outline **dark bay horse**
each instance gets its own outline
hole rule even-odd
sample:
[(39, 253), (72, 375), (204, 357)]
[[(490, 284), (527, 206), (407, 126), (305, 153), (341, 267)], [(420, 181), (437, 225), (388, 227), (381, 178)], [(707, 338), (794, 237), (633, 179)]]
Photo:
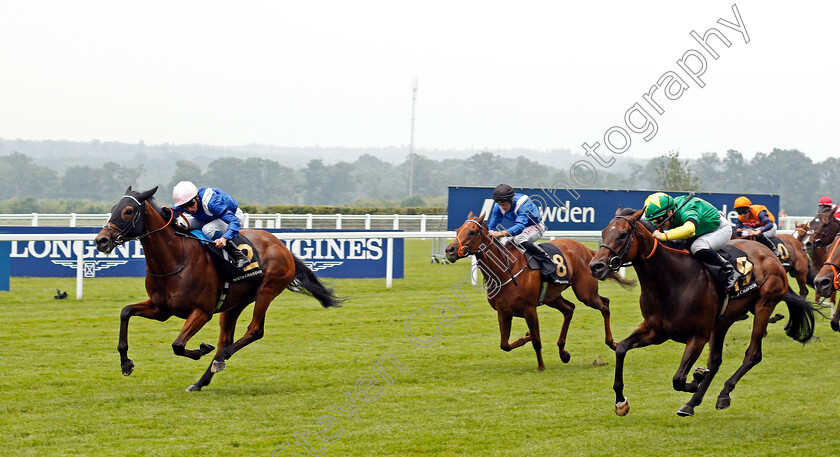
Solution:
[[(209, 253), (198, 241), (177, 235), (172, 221), (176, 216), (171, 209), (158, 207), (153, 197), (157, 187), (144, 192), (135, 192), (129, 187), (123, 196), (112, 209), (109, 221), (96, 238), (97, 250), (108, 254), (118, 245), (128, 240), (139, 239), (145, 252), (147, 275), (144, 283), (150, 299), (122, 308), (118, 348), (123, 374), (127, 376), (134, 371), (134, 362), (128, 358), (128, 322), (133, 315), (163, 321), (174, 315), (187, 321), (172, 346), (174, 354), (197, 360), (215, 348), (203, 342), (198, 349), (186, 349), (187, 342), (210, 320), (215, 313), (219, 313), (220, 332), (217, 351), (213, 360), (202, 377), (186, 390), (197, 391), (209, 384), (214, 373), (223, 370), (227, 359), (239, 350), (263, 336), (266, 311), (272, 300), (291, 284), (297, 287), (291, 288), (315, 297), (325, 308), (338, 306), (340, 301), (280, 240), (270, 233), (262, 230), (243, 230), (242, 232), (256, 247), (264, 275), (232, 283), (222, 304), (217, 307), (224, 281), (220, 279)], [(240, 314), (251, 302), (255, 302), (253, 317), (244, 335), (237, 341), (233, 340), (236, 321)]]
[[(785, 269), (791, 277), (795, 279), (799, 288), (799, 293), (804, 299), (808, 294), (808, 283), (813, 284), (813, 271), (810, 265), (810, 260), (803, 247), (802, 243), (792, 235), (782, 234), (778, 234), (774, 236), (778, 238), (783, 242), (779, 247), (781, 258), (789, 261), (790, 266)], [(738, 237), (734, 231), (732, 239), (747, 239), (754, 240), (754, 236), (746, 236)]]
[[(725, 335), (731, 325), (749, 311), (754, 314), (751, 341), (741, 366), (725, 383), (716, 403), (717, 410), (731, 406), (730, 393), (744, 374), (762, 360), (761, 345), (770, 318), (778, 301), (785, 300), (791, 313), (786, 329), (787, 336), (804, 343), (813, 335), (814, 309), (806, 300), (790, 291), (786, 275), (780, 261), (769, 249), (755, 241), (735, 240), (729, 243), (748, 254), (748, 258), (738, 262), (739, 271), (755, 278), (759, 288), (736, 299), (730, 299), (725, 307), (722, 293), (709, 272), (700, 262), (687, 257), (689, 252), (666, 247), (658, 242), (640, 219), (644, 210), (620, 209), (602, 233), (602, 244), (590, 264), (591, 274), (597, 278), (604, 278), (627, 262), (631, 262), (638, 275), (641, 286), (640, 307), (644, 319), (640, 326), (617, 345), (614, 389), (616, 396), (616, 414), (625, 416), (629, 411), (629, 403), (624, 395), (623, 364), (628, 350), (672, 340), (686, 345), (680, 365), (673, 378), (673, 386), (676, 391), (693, 392), (693, 397), (676, 413), (681, 416), (692, 416), (721, 365)], [(686, 382), (689, 371), (708, 342), (709, 346), (708, 370), (697, 370), (691, 383)]]
[[(834, 241), (840, 231), (840, 223), (833, 217), (829, 215), (818, 213), (808, 224), (804, 236), (799, 238), (803, 245), (804, 249), (808, 254), (811, 259), (814, 271), (819, 271), (828, 259), (828, 248)], [(831, 328), (836, 331), (840, 331), (840, 309), (836, 305), (836, 290), (831, 290), (829, 294), (825, 296), (831, 304), (833, 309), (833, 315), (831, 321)], [(816, 292), (821, 296), (824, 296), (818, 291)]]
[[(569, 361), (571, 356), (565, 348), (567, 331), (576, 305), (560, 295), (570, 286), (578, 300), (590, 307), (600, 311), (604, 320), (605, 342), (612, 349), (616, 349), (609, 322), (609, 298), (598, 295), (598, 282), (589, 275), (587, 265), (594, 252), (577, 241), (565, 239), (551, 241), (565, 256), (564, 265), (558, 266), (558, 276), (569, 276), (569, 284), (548, 284), (544, 298), (540, 301), (542, 283), (540, 271), (531, 269), (527, 266), (524, 254), (512, 243), (502, 246), (500, 242), (490, 236), (483, 215), (476, 219), (471, 211), (468, 218), (456, 232), (456, 238), (445, 250), (447, 258), (451, 263), (470, 255), (475, 255), (484, 278), (488, 301), (497, 312), (501, 338), (500, 348), (508, 352), (530, 341), (536, 353), (539, 371), (545, 369), (541, 352), (541, 341), (536, 307), (542, 303), (560, 311), (565, 317), (557, 344), (561, 360), (565, 363)], [(510, 340), (512, 317), (525, 318), (529, 332), (511, 344)], [(635, 284), (611, 273), (608, 277), (627, 287)]]
[[(821, 296), (833, 298), (840, 287), (840, 250), (837, 249), (840, 244), (840, 237), (836, 237), (830, 244), (826, 246), (827, 253), (819, 271), (815, 278), (814, 282), (817, 293)], [(840, 310), (836, 310), (831, 320), (831, 326), (833, 330), (840, 331)]]

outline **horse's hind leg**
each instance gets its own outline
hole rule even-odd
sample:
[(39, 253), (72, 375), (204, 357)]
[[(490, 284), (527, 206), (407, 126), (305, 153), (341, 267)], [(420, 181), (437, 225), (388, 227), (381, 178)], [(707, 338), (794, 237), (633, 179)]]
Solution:
[(609, 299), (598, 294), (598, 282), (590, 276), (583, 281), (573, 283), (572, 287), (575, 294), (578, 299), (587, 306), (600, 311), (604, 320), (605, 336), (605, 344), (614, 351), (617, 345), (611, 332), (610, 318)]
[(560, 357), (562, 362), (567, 363), (570, 359), (570, 353), (565, 348), (567, 334), (574, 311), (575, 305), (561, 296), (558, 299), (550, 303), (546, 303), (546, 305), (558, 310), (563, 314), (564, 319), (560, 335), (557, 342)]
[(137, 304), (125, 306), (122, 310), (120, 315), (121, 321), (118, 348), (117, 348), (120, 355), (122, 372), (126, 376), (132, 374), (134, 367), (133, 361), (127, 356), (128, 344), (128, 323), (130, 318), (135, 315), (144, 317), (150, 319), (155, 319), (161, 321), (165, 321), (172, 315), (153, 304), (149, 298), (148, 300)]
[[(220, 328), (220, 332), (216, 357), (220, 355), (224, 349), (232, 344), (236, 323), (239, 316), (245, 307), (243, 307), (233, 309), (220, 313), (219, 318)], [(220, 366), (214, 358), (199, 381), (187, 388), (187, 391), (199, 391), (210, 383), (215, 372), (220, 371)], [(224, 360), (221, 364), (222, 370), (224, 366)]]
[(769, 319), (774, 307), (757, 304), (755, 307), (755, 314), (750, 344), (745, 353), (745, 356), (742, 364), (730, 378), (724, 383), (724, 387), (718, 397), (716, 405), (716, 409), (724, 409), (729, 407), (731, 402), (730, 393), (735, 387), (737, 383), (750, 369), (761, 361), (762, 357), (762, 340), (766, 332)]
[(268, 307), (276, 296), (279, 295), (283, 288), (266, 287), (264, 284), (257, 294), (252, 319), (244, 335), (238, 340), (220, 350), (215, 356), (210, 368), (213, 373), (224, 369), (226, 365), (225, 361), (231, 357), (236, 352), (249, 344), (262, 338), (264, 334), (264, 324), (266, 312)]
[(182, 356), (197, 360), (202, 356), (214, 350), (213, 346), (203, 343), (200, 345), (199, 349), (190, 350), (186, 349), (186, 344), (192, 336), (193, 336), (211, 319), (211, 315), (196, 307), (187, 318), (185, 323), (181, 331), (176, 339), (172, 344), (173, 351), (175, 355)]

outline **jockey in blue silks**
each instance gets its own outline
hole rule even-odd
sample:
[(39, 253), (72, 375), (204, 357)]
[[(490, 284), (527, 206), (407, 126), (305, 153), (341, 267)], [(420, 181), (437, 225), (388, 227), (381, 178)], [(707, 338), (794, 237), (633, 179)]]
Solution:
[(232, 243), (227, 243), (238, 235), (244, 218), (244, 214), (234, 198), (220, 189), (207, 187), (197, 188), (191, 181), (181, 181), (174, 187), (173, 192), (174, 209), (184, 213), (191, 229), (201, 229), (204, 234), (214, 241), (215, 246), (228, 252), (234, 264), (240, 269), (250, 264), (247, 256)]
[[(537, 206), (527, 195), (515, 192), (511, 185), (501, 184), (493, 190), (493, 197), (494, 203), (487, 223), (490, 230), (489, 234), (498, 239), (503, 246), (510, 242), (522, 248), (540, 261), (552, 262), (544, 250), (534, 243), (541, 238), (546, 228)], [(513, 224), (506, 228), (500, 225), (504, 219)]]

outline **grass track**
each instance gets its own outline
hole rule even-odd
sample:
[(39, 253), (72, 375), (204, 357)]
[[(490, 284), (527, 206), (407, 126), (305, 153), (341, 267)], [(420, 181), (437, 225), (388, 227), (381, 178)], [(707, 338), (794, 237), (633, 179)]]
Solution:
[[(737, 323), (729, 333), (721, 371), (694, 418), (679, 418), (674, 413), (690, 396), (670, 389), (684, 346), (673, 342), (629, 352), (624, 378), (632, 412), (621, 418), (613, 413), (614, 354), (604, 344), (600, 313), (579, 304), (569, 334), (570, 364), (560, 362), (554, 343), (563, 320), (559, 312), (542, 306), (539, 312), (547, 371), (540, 373), (530, 344), (507, 354), (499, 349), (496, 316), (480, 292), (465, 286), (468, 307), (448, 289), (467, 274), (468, 262), (445, 265), (429, 264), (430, 241), (406, 241), (406, 279), (396, 280), (392, 290), (384, 290), (384, 280), (331, 280), (340, 295), (352, 298), (342, 309), (324, 310), (311, 298), (283, 292), (268, 311), (265, 337), (235, 355), (202, 393), (187, 393), (183, 390), (198, 379), (210, 360), (195, 361), (174, 356), (170, 346), (184, 321), (175, 318), (163, 323), (134, 317), (129, 329), (129, 354), (137, 365), (132, 377), (121, 376), (116, 349), (120, 308), (146, 298), (142, 279), (104, 278), (85, 281), (85, 300), (53, 300), (55, 287), (74, 293), (73, 278), (45, 279), (11, 278), (11, 292), (0, 292), (0, 394), (0, 455), (159, 456), (269, 456), (282, 443), (311, 432), (307, 442), (326, 456), (478, 456), (537, 455), (745, 456), (840, 455), (840, 400), (836, 395), (840, 337), (820, 317), (816, 341), (803, 347), (784, 336), (781, 323), (772, 326), (764, 342), (764, 360), (738, 383), (729, 410), (715, 411), (713, 403), (725, 379), (739, 366), (748, 343), (751, 320)], [(349, 408), (344, 392), (354, 392), (358, 379), (376, 374), (373, 365), (384, 354), (394, 355), (406, 369), (404, 373), (385, 363), (394, 384), (381, 383), (381, 397), (367, 403), (353, 393), (357, 419), (346, 418), (330, 407)], [(613, 332), (617, 339), (625, 338), (639, 323), (638, 289), (627, 291), (607, 282), (601, 292), (612, 299)], [(415, 336), (428, 339), (436, 322), (429, 309), (443, 298), (459, 305), (463, 313), (429, 347), (414, 346), (404, 334), (404, 321), (418, 308), (427, 312), (414, 321)], [(328, 435), (342, 435), (326, 445), (313, 432), (319, 417), (329, 414), (338, 420)], [(218, 326), (215, 318), (189, 343), (191, 348), (203, 341), (216, 345)], [(523, 319), (514, 319), (514, 337), (527, 331)], [(250, 320), (250, 307), (239, 321), (237, 338)], [(287, 456), (307, 452), (297, 447), (276, 454)], [(784, 304), (776, 311), (788, 314)]]

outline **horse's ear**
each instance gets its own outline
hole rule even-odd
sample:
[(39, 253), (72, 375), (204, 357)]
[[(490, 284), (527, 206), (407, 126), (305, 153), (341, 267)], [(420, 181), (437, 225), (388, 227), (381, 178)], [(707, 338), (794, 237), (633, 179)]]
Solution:
[(623, 209), (621, 205), (619, 205), (615, 213), (615, 216), (621, 215), (620, 214)]
[(637, 220), (641, 219), (641, 218), (644, 213), (644, 209), (641, 209), (637, 211), (632, 215), (632, 219)]
[(472, 219), (474, 217), (474, 213), (471, 211), (470, 211), (467, 217), (467, 219)]
[(480, 216), (477, 221), (480, 223), (483, 223), (484, 220), (486, 215), (482, 212)]
[(128, 186), (128, 187), (125, 192), (124, 194), (127, 195), (131, 192), (132, 192), (131, 186)]
[(143, 201), (147, 200), (149, 198), (153, 195), (154, 195), (158, 188), (158, 186), (155, 186), (155, 187), (151, 189), (141, 193), (138, 196), (138, 200)]

